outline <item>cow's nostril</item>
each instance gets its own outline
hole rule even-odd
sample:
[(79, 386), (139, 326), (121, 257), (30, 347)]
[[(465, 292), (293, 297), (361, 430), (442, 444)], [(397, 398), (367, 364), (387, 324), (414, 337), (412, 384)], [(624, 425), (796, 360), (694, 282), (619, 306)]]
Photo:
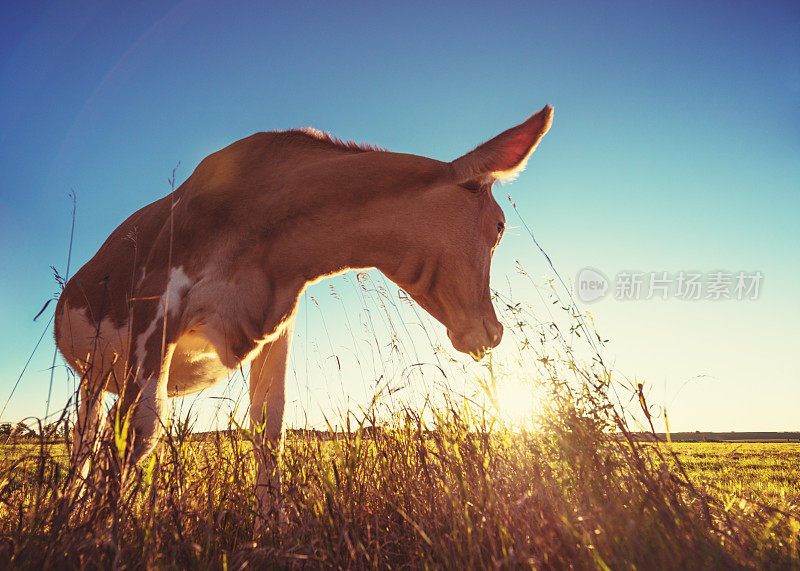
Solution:
[(488, 338), (491, 340), (492, 346), (497, 346), (500, 342), (502, 338), (503, 332), (503, 326), (498, 322), (496, 322), (487, 326)]

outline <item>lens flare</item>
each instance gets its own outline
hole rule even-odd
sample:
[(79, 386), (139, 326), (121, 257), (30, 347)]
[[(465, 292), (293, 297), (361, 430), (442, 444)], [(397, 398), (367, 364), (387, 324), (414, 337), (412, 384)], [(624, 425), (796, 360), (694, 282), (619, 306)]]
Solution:
[(511, 425), (520, 426), (530, 423), (537, 406), (538, 397), (535, 392), (531, 383), (511, 378), (498, 383), (492, 399), (500, 417)]

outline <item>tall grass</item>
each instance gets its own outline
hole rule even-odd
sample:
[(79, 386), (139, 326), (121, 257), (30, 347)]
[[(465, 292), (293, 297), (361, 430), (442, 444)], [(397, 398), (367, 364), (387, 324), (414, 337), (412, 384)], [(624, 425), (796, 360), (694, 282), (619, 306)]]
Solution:
[[(500, 360), (489, 360), (480, 376), (437, 344), (423, 314), (389, 294), (389, 285), (361, 274), (351, 283), (360, 299), (359, 321), (374, 337), (374, 349), (361, 353), (355, 334), (352, 341), (359, 369), (375, 392), (367, 405), (343, 411), (322, 430), (293, 430), (287, 434), (283, 456), (285, 521), (262, 515), (254, 497), (254, 466), (249, 433), (233, 415), (224, 429), (197, 434), (193, 411), (173, 415), (168, 435), (156, 453), (136, 468), (125, 464), (125, 438), (105, 438), (94, 456), (94, 468), (82, 486), (67, 460), (71, 441), (45, 437), (5, 443), (0, 460), (0, 568), (206, 568), (241, 569), (250, 566), (365, 568), (413, 567), (448, 568), (528, 567), (539, 568), (800, 568), (799, 522), (796, 505), (771, 506), (753, 501), (735, 501), (690, 478), (670, 448), (640, 438), (638, 422), (654, 433), (645, 386), (616, 379), (603, 362), (602, 339), (571, 303), (563, 303), (564, 318), (551, 315), (560, 306), (545, 302), (541, 320), (531, 306), (496, 293), (510, 351)], [(416, 374), (419, 355), (402, 331), (410, 326), (397, 304), (412, 312), (436, 351), (429, 365), (448, 381), (432, 385), (430, 395), (405, 401), (384, 377)], [(504, 382), (529, 383), (539, 398), (536, 410), (526, 423), (511, 425), (496, 405), (497, 387)], [(319, 350), (324, 367), (334, 356), (340, 376), (343, 368), (329, 335), (328, 350)]]

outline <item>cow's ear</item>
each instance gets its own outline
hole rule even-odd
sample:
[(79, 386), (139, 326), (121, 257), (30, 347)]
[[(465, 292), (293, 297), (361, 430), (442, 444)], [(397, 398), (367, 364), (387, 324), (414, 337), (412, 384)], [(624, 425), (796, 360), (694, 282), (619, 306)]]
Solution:
[(452, 174), (458, 183), (464, 183), (475, 181), (511, 180), (524, 169), (528, 159), (552, 124), (553, 108), (547, 104), (542, 110), (528, 118), (525, 122), (509, 129), (466, 154), (451, 162)]

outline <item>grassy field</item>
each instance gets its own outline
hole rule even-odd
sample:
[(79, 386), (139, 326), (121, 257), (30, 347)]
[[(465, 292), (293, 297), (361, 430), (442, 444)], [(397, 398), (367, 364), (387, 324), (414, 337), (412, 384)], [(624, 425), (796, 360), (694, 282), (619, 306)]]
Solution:
[(670, 446), (693, 479), (711, 484), (720, 490), (712, 492), (725, 499), (735, 500), (742, 499), (759, 501), (789, 508), (800, 506), (800, 444), (794, 443), (677, 443)]
[[(763, 503), (791, 511), (800, 508), (800, 443), (721, 443), (674, 443), (661, 447), (665, 454), (674, 453), (691, 480), (722, 501), (738, 501), (742, 500)], [(0, 446), (0, 460), (5, 466), (28, 458), (13, 470), (17, 478), (23, 477), (24, 467), (31, 466), (30, 460), (42, 453), (40, 444), (22, 442)], [(47, 457), (58, 463), (65, 474), (68, 468), (67, 447), (62, 443), (48, 443), (44, 451)], [(292, 450), (298, 446), (308, 446), (309, 438), (290, 434), (287, 438), (287, 449)], [(338, 447), (325, 436), (317, 445), (328, 457), (336, 453)], [(205, 444), (201, 442), (195, 444), (197, 454), (203, 453)], [(508, 435), (511, 440), (522, 437)], [(34, 477), (31, 472), (26, 477)]]
[[(284, 460), (287, 523), (261, 519), (252, 496), (252, 462), (245, 433), (229, 432), (199, 440), (175, 433), (126, 490), (97, 475), (87, 496), (71, 496), (64, 444), (5, 446), (0, 466), (0, 563), (3, 567), (243, 568), (247, 566), (382, 568), (394, 567), (667, 568), (795, 568), (800, 566), (797, 475), (800, 446), (789, 444), (705, 444), (643, 445), (607, 437), (596, 420), (576, 414), (565, 424), (566, 409), (555, 424), (541, 426), (535, 434), (471, 425), (453, 409), (427, 429), (411, 414), (392, 428), (370, 436), (357, 429), (333, 438), (298, 435), (287, 437)], [(685, 481), (671, 451), (681, 460), (689, 479)]]
[[(66, 462), (68, 443), (35, 442), (0, 447), (0, 568), (238, 569), (251, 568), (352, 568), (761, 569), (800, 569), (800, 513), (797, 484), (800, 444), (656, 444), (641, 435), (643, 425), (655, 433), (645, 386), (616, 379), (602, 361), (601, 338), (573, 308), (565, 306), (570, 323), (537, 319), (523, 304), (498, 299), (510, 346), (518, 349), (502, 363), (489, 360), (484, 377), (470, 377), (436, 347), (435, 362), (448, 382), (434, 387), (435, 399), (425, 400), (424, 410), (398, 401), (383, 380), (389, 401), (344, 412), (337, 433), (295, 432), (287, 436), (282, 460), (284, 501), (281, 513), (264, 513), (254, 497), (254, 465), (249, 432), (234, 425), (201, 438), (191, 433), (192, 419), (175, 412), (168, 436), (155, 453), (138, 466), (130, 465), (125, 437), (113, 432), (104, 437), (85, 481)], [(379, 362), (382, 380), (390, 357), (403, 384), (419, 358), (398, 340), (404, 321), (390, 295), (359, 280), (356, 288), (364, 307), (393, 327), (391, 353)], [(510, 424), (494, 404), (503, 401), (497, 389), (506, 381), (530, 384), (541, 398), (525, 429)], [(388, 346), (375, 334), (375, 347)], [(449, 390), (461, 382), (470, 389)], [(369, 295), (380, 301), (368, 307)]]

